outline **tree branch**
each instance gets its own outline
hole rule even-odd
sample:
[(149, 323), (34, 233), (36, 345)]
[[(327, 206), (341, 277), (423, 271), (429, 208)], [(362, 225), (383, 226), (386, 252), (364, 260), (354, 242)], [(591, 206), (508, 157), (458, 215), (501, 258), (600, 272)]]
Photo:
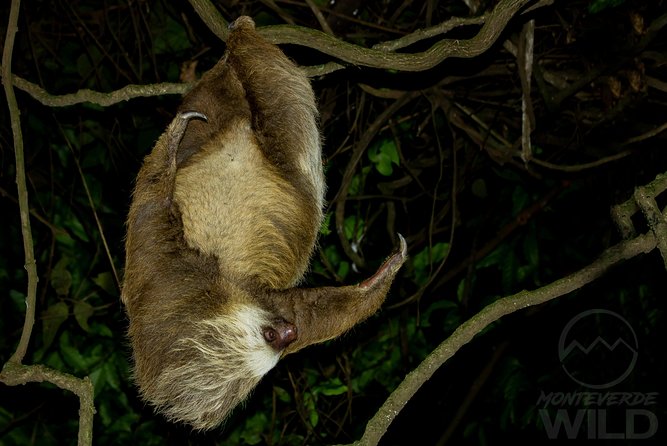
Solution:
[(11, 63), (20, 6), (20, 0), (12, 0), (8, 21), (5, 42), (2, 57), (2, 78), (9, 111), (14, 144), (16, 168), (16, 178), (25, 262), (25, 267), (27, 271), (28, 283), (25, 301), (26, 305), (26, 313), (21, 338), (14, 354), (10, 357), (9, 362), (20, 364), (24, 359), (30, 339), (35, 318), (35, 312), (36, 294), (38, 278), (30, 222), (30, 213), (25, 170), (25, 161), (19, 109), (13, 89), (11, 67)]
[[(259, 28), (258, 32), (274, 44), (296, 44), (311, 48), (350, 64), (375, 68), (405, 71), (421, 71), (429, 69), (452, 57), (471, 58), (484, 52), (493, 45), (512, 17), (522, 8), (533, 0), (501, 0), (491, 12), (485, 15), (486, 19), (478, 34), (469, 40), (444, 39), (436, 43), (425, 51), (418, 53), (394, 53), (379, 49), (369, 49), (345, 42), (323, 32), (317, 30), (289, 25), (278, 25)], [(216, 36), (225, 41), (228, 35), (227, 22), (208, 0), (189, 0), (196, 12)], [(422, 29), (412, 33), (419, 38), (413, 38), (410, 43), (435, 35)], [(448, 31), (451, 27), (443, 26), (442, 31)], [(377, 48), (386, 48), (381, 45)]]
[[(403, 71), (420, 71), (430, 69), (451, 57), (472, 58), (484, 52), (493, 45), (512, 17), (531, 0), (501, 0), (494, 10), (480, 17), (463, 19), (454, 18), (433, 27), (416, 31), (400, 39), (377, 44), (372, 50), (342, 41), (321, 31), (289, 25), (281, 25), (259, 28), (258, 32), (275, 44), (296, 44), (309, 47), (348, 63), (376, 68)], [(185, 94), (193, 84), (177, 83), (162, 83), (146, 85), (128, 85), (118, 90), (106, 93), (83, 89), (71, 94), (51, 95), (45, 89), (18, 76), (6, 76), (19, 89), (25, 91), (45, 106), (64, 107), (86, 102), (106, 106), (138, 97), (148, 97), (169, 94)], [(439, 41), (426, 51), (411, 54), (388, 52), (446, 32), (457, 26), (483, 24), (478, 34), (469, 40), (445, 39)], [(228, 34), (227, 22), (209, 0), (189, 0), (197, 13), (214, 34), (224, 41)], [(330, 62), (326, 64), (302, 68), (308, 76), (321, 76), (345, 68), (341, 63)]]
[(25, 170), (25, 161), (19, 109), (13, 89), (13, 77), (11, 71), (11, 63), (20, 6), (20, 0), (12, 0), (7, 26), (7, 30), (2, 57), (2, 79), (8, 106), (14, 143), (16, 178), (25, 261), (28, 278), (26, 297), (26, 312), (21, 337), (15, 352), (5, 364), (0, 374), (0, 381), (8, 385), (17, 385), (26, 383), (47, 381), (76, 394), (80, 400), (78, 446), (87, 446), (92, 444), (92, 436), (93, 416), (95, 412), (93, 400), (94, 392), (92, 383), (88, 377), (80, 379), (59, 371), (40, 365), (25, 366), (21, 364), (26, 354), (35, 320), (36, 291), (38, 279), (30, 221), (30, 213)]
[(74, 93), (59, 95), (53, 95), (49, 93), (43, 88), (24, 79), (18, 76), (13, 76), (13, 85), (25, 92), (44, 105), (52, 107), (64, 107), (86, 102), (96, 104), (102, 106), (109, 106), (124, 101), (139, 97), (146, 97), (159, 96), (169, 94), (183, 94), (193, 87), (193, 83), (160, 83), (144, 85), (128, 85), (120, 89), (108, 93), (104, 93), (86, 89), (81, 89)]
[(452, 335), (440, 344), (416, 369), (409, 373), (397, 388), (389, 397), (368, 423), (364, 435), (355, 445), (376, 445), (387, 430), (394, 419), (422, 385), (432, 376), (434, 372), (461, 348), (492, 323), (504, 316), (528, 307), (538, 305), (576, 290), (600, 277), (611, 267), (620, 261), (629, 259), (643, 253), (647, 253), (654, 249), (657, 243), (655, 235), (650, 232), (632, 239), (622, 242), (606, 250), (599, 259), (579, 271), (533, 291), (523, 291), (508, 297), (502, 298), (487, 306), (474, 316), (457, 328)]
[(0, 374), (0, 381), (10, 386), (23, 385), (30, 382), (49, 382), (57, 386), (62, 389), (67, 390), (77, 395), (80, 401), (78, 443), (79, 446), (85, 446), (92, 445), (92, 435), (93, 417), (95, 413), (94, 402), (94, 390), (92, 382), (88, 377), (81, 379), (60, 371), (52, 369), (42, 365), (23, 365), (9, 361), (5, 364)]

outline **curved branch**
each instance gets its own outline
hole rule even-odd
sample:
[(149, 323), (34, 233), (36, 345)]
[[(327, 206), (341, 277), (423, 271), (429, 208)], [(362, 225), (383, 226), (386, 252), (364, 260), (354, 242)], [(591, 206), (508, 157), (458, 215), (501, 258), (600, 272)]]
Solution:
[(446, 33), (458, 27), (472, 25), (482, 25), (487, 21), (488, 14), (477, 17), (454, 17), (437, 25), (427, 28), (417, 30), (403, 37), (394, 40), (379, 43), (373, 46), (373, 49), (384, 51), (394, 51), (398, 49), (404, 48), (420, 41)]
[(25, 356), (30, 340), (35, 318), (36, 292), (38, 279), (30, 221), (30, 213), (25, 170), (25, 163), (19, 109), (13, 89), (15, 80), (11, 72), (11, 62), (21, 0), (12, 0), (7, 27), (7, 31), (2, 56), (2, 79), (8, 105), (13, 136), (16, 162), (16, 179), (26, 268), (28, 276), (28, 282), (26, 296), (26, 312), (21, 337), (15, 352), (5, 364), (0, 372), (0, 381), (8, 385), (17, 385), (26, 383), (47, 381), (76, 394), (80, 399), (78, 446), (88, 446), (92, 444), (92, 433), (94, 409), (94, 388), (89, 378), (80, 379), (65, 373), (40, 365), (25, 366), (21, 364)]
[(7, 362), (0, 373), (0, 381), (9, 386), (23, 385), (30, 382), (49, 382), (57, 386), (62, 389), (67, 390), (77, 395), (80, 401), (78, 443), (79, 446), (87, 446), (92, 445), (92, 435), (93, 417), (95, 413), (94, 402), (94, 388), (91, 380), (87, 377), (81, 379), (63, 372), (46, 367), (42, 365), (25, 365), (9, 362)]
[(52, 107), (63, 107), (83, 103), (91, 103), (103, 106), (109, 106), (124, 101), (139, 97), (146, 97), (159, 96), (169, 94), (184, 94), (192, 88), (193, 83), (160, 83), (144, 85), (136, 85), (132, 84), (111, 92), (106, 93), (85, 89), (78, 90), (77, 92), (63, 95), (53, 95), (49, 93), (43, 88), (24, 79), (18, 76), (13, 76), (13, 85), (25, 92), (44, 105)]
[(16, 178), (21, 226), (25, 260), (25, 267), (27, 271), (28, 280), (26, 296), (26, 313), (20, 340), (15, 352), (10, 358), (9, 362), (20, 364), (25, 356), (34, 324), (35, 316), (36, 295), (38, 279), (30, 221), (30, 213), (25, 168), (25, 161), (19, 109), (13, 89), (11, 67), (11, 62), (20, 5), (20, 0), (12, 0), (7, 27), (6, 35), (2, 57), (2, 79), (8, 106), (14, 143)]
[[(373, 49), (365, 48), (339, 40), (332, 36), (317, 30), (289, 25), (281, 25), (259, 28), (258, 32), (276, 44), (297, 44), (315, 49), (348, 63), (376, 68), (404, 71), (420, 71), (429, 69), (451, 57), (471, 58), (483, 53), (495, 42), (510, 20), (518, 11), (532, 0), (501, 0), (493, 11), (481, 17), (462, 19), (457, 17), (427, 29), (418, 30), (403, 38), (378, 44)], [(45, 89), (18, 76), (13, 76), (13, 85), (29, 94), (44, 105), (54, 107), (64, 107), (86, 102), (103, 106), (107, 106), (138, 97), (148, 97), (169, 94), (183, 94), (192, 88), (192, 84), (176, 83), (161, 83), (145, 85), (128, 85), (118, 90), (106, 93), (83, 89), (71, 94), (57, 95), (49, 94)], [(476, 36), (468, 40), (443, 39), (424, 52), (410, 54), (389, 52), (448, 31), (458, 26), (482, 23), (482, 27)], [(225, 41), (228, 34), (227, 22), (209, 0), (190, 0), (191, 4), (199, 16), (216, 36)], [(331, 62), (321, 65), (303, 68), (308, 76), (321, 76), (345, 68), (341, 63)]]
[(225, 19), (217, 10), (210, 0), (189, 0), (189, 2), (193, 7), (198, 15), (210, 30), (223, 41), (226, 41), (229, 33), (228, 27), (229, 23)]
[[(369, 49), (345, 42), (323, 32), (307, 28), (288, 25), (278, 25), (259, 28), (258, 32), (274, 44), (296, 44), (311, 48), (350, 64), (383, 69), (390, 69), (402, 71), (423, 71), (436, 66), (449, 57), (472, 58), (484, 52), (493, 45), (512, 17), (522, 8), (533, 0), (501, 0), (491, 12), (487, 13), (485, 22), (477, 35), (468, 40), (444, 39), (436, 43), (426, 51), (410, 54), (389, 52), (378, 49)], [(209, 0), (190, 0), (190, 3), (203, 21), (220, 39), (226, 40), (227, 34), (226, 21)], [(432, 36), (434, 34), (423, 31), (417, 31), (416, 37), (410, 43)], [(450, 28), (443, 26), (443, 31)], [(383, 48), (382, 43), (378, 48)], [(390, 49), (392, 44), (388, 44)]]
[(608, 249), (593, 263), (572, 274), (534, 291), (523, 291), (508, 297), (502, 298), (487, 306), (474, 316), (457, 328), (452, 335), (440, 344), (416, 369), (409, 373), (397, 388), (389, 397), (368, 423), (363, 437), (354, 444), (367, 445), (376, 445), (397, 415), (423, 384), (432, 376), (434, 372), (461, 348), (492, 323), (504, 316), (525, 308), (543, 303), (571, 292), (589, 283), (603, 275), (608, 269), (620, 261), (629, 259), (643, 253), (648, 253), (657, 246), (656, 236), (650, 232), (632, 239), (622, 242)]

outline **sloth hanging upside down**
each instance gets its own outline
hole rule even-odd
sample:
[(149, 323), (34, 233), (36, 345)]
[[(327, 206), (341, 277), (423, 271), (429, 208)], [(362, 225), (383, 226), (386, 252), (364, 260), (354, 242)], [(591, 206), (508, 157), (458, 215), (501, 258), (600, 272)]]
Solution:
[(218, 426), (282, 357), (312, 344), (335, 338), (374, 313), (382, 303), (393, 279), (406, 257), (406, 243), (400, 236), (400, 248), (372, 277), (355, 286), (309, 288), (296, 288), (306, 271), (321, 223), (325, 188), (315, 98), (307, 77), (275, 46), (259, 36), (251, 18), (241, 17), (232, 24), (225, 55), (184, 98), (178, 113), (146, 159), (138, 175), (127, 224), (126, 261), (122, 297), (129, 319), (129, 335), (133, 351), (135, 379), (143, 398), (171, 420), (185, 422), (200, 430)]

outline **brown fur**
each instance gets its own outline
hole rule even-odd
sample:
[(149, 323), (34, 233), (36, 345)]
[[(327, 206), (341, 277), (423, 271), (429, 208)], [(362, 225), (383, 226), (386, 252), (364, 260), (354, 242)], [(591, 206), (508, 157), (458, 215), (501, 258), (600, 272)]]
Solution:
[(132, 344), (136, 378), (142, 397), (171, 419), (186, 422), (201, 430), (217, 426), (283, 355), (339, 335), (378, 310), (395, 275), (405, 259), (405, 242), (372, 278), (357, 286), (294, 289), (306, 271), (321, 221), (324, 186), (315, 100), (306, 76), (277, 48), (256, 34), (251, 18), (243, 17), (233, 23), (226, 55), (184, 99), (178, 114), (146, 158), (139, 173), (128, 218), (125, 275), (122, 296), (130, 320), (129, 335)]

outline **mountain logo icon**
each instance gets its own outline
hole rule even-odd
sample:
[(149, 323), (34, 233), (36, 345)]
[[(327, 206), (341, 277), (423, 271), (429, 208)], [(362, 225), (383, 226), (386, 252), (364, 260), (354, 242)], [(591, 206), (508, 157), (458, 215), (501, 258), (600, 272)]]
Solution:
[(627, 320), (615, 312), (604, 309), (591, 309), (578, 314), (569, 321), (564, 328), (559, 339), (558, 352), (561, 365), (569, 377), (582, 386), (598, 390), (612, 387), (621, 382), (633, 371), (638, 355), (638, 343), (636, 334)]

